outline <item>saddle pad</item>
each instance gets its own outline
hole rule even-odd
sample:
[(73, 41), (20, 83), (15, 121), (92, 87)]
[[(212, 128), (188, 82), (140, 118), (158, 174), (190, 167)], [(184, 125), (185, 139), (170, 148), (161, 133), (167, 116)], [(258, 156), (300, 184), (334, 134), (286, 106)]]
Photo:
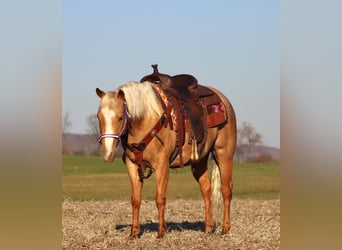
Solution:
[(227, 120), (226, 110), (225, 105), (221, 102), (218, 104), (216, 104), (207, 106), (207, 128), (210, 128), (218, 126), (226, 122)]

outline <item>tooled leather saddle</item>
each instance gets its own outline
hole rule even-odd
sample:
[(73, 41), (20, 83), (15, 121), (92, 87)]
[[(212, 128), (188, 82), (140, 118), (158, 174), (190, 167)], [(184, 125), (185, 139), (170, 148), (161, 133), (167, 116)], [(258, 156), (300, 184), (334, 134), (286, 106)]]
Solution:
[(139, 81), (141, 82), (148, 81), (158, 85), (166, 94), (168, 98), (171, 102), (175, 111), (177, 119), (177, 127), (172, 129), (177, 130), (177, 143), (181, 161), (181, 166), (183, 166), (181, 153), (184, 142), (184, 137), (187, 127), (186, 125), (189, 124), (188, 128), (191, 133), (191, 135), (189, 143), (197, 147), (196, 144), (201, 143), (206, 135), (207, 128), (218, 126), (227, 122), (227, 116), (225, 108), (219, 96), (213, 91), (207, 87), (200, 85), (194, 76), (187, 74), (181, 74), (173, 76), (161, 73), (159, 73), (157, 64), (152, 65), (153, 73), (145, 76)]

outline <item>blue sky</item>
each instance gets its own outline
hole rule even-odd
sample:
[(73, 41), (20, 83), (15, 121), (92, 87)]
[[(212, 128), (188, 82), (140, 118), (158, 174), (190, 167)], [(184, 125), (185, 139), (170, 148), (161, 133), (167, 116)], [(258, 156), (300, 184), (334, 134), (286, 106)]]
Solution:
[(87, 128), (86, 118), (97, 111), (99, 100), (95, 93), (95, 88), (99, 87), (106, 91), (115, 89), (125, 81), (139, 81), (141, 77), (152, 72), (151, 64), (158, 63), (160, 72), (172, 75), (182, 73), (194, 74), (202, 85), (210, 85), (222, 91), (231, 101), (235, 109), (239, 125), (245, 121), (250, 122), (263, 137), (264, 145), (280, 147), (280, 117), (279, 6), (279, 1), (171, 1), (167, 2), (155, 1), (94, 1), (74, 0), (63, 2), (62, 30), (63, 34), (62, 47), (63, 52), (62, 95), (62, 103), (63, 117), (68, 111), (72, 125), (70, 132), (85, 133)]

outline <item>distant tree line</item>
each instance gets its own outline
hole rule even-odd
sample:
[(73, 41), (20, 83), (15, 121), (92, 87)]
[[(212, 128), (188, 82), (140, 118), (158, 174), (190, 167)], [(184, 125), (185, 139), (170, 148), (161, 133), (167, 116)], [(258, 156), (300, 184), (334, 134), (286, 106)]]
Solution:
[[(66, 142), (66, 137), (68, 133), (69, 133), (72, 126), (72, 122), (71, 122), (69, 113), (67, 112), (64, 116), (62, 120), (62, 154), (65, 155), (71, 155), (84, 156), (88, 154), (82, 150), (78, 150), (74, 152), (72, 152)], [(94, 141), (98, 141), (97, 140), (99, 133), (99, 128), (98, 121), (95, 113), (87, 117), (86, 120), (87, 127), (86, 131), (88, 134), (93, 136)], [(96, 150), (95, 150), (89, 154), (95, 156), (101, 155), (100, 154), (100, 144), (96, 144), (97, 146)]]
[[(262, 146), (262, 135), (253, 127), (251, 123), (247, 122), (243, 122), (238, 128), (237, 133), (237, 143), (234, 160), (240, 163), (249, 162), (262, 162), (262, 163), (275, 161), (271, 156), (265, 153), (260, 153), (256, 155), (251, 155), (253, 147), (258, 145)], [(90, 114), (86, 119), (87, 128), (86, 132), (92, 136), (96, 142), (99, 134), (99, 127), (98, 120), (96, 114)], [(62, 139), (63, 143), (62, 148), (62, 153), (67, 155), (71, 153), (68, 149), (68, 145), (66, 145), (65, 140), (65, 135), (69, 132), (72, 125), (69, 113), (66, 113), (63, 118), (62, 133)], [(100, 144), (98, 144), (97, 149), (90, 155), (100, 155)], [(80, 150), (72, 153), (72, 155), (85, 155), (84, 151)], [(117, 155), (121, 156), (123, 151), (121, 147), (118, 150)]]
[(256, 146), (262, 146), (263, 144), (262, 139), (262, 135), (253, 127), (251, 123), (247, 122), (243, 122), (238, 128), (237, 133), (237, 144), (235, 154), (235, 160), (240, 163), (250, 162), (261, 163), (267, 163), (276, 162), (279, 160), (271, 158), (272, 156), (264, 152), (260, 152), (252, 154), (252, 149)]

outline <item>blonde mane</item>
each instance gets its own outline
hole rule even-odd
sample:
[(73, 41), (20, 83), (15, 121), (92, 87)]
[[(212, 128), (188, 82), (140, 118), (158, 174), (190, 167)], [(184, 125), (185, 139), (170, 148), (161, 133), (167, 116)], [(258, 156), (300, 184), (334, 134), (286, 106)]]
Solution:
[(146, 118), (150, 118), (156, 115), (160, 116), (163, 112), (160, 101), (150, 82), (136, 83), (138, 82), (127, 82), (120, 86), (117, 90), (123, 90), (127, 104), (127, 108), (133, 119), (137, 119), (138, 120), (142, 118), (142, 117)]

